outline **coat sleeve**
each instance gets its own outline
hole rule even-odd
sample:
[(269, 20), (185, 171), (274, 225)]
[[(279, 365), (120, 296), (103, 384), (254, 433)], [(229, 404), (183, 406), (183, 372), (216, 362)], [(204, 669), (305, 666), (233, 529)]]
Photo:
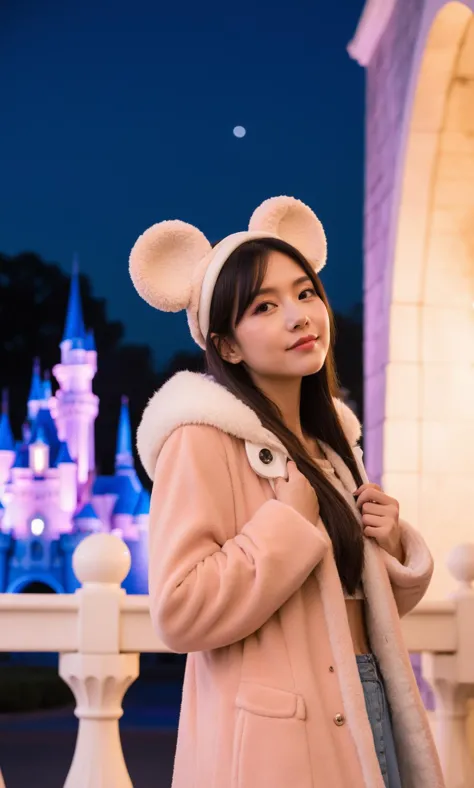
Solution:
[(221, 433), (215, 428), (202, 425), (186, 425), (175, 430), (167, 440), (158, 458), (151, 502), (149, 544), (149, 587), (152, 622), (161, 639), (171, 650), (181, 653), (214, 649), (239, 641), (257, 630), (298, 590), (325, 554), (329, 544), (324, 534), (292, 508), (274, 499), (266, 500), (236, 535), (232, 481)]
[(401, 535), (404, 558), (403, 564), (382, 549), (383, 558), (389, 577), (400, 617), (402, 617), (408, 613), (420, 602), (427, 590), (433, 573), (434, 563), (430, 552), (424, 540), (419, 532), (405, 521), (400, 520)]

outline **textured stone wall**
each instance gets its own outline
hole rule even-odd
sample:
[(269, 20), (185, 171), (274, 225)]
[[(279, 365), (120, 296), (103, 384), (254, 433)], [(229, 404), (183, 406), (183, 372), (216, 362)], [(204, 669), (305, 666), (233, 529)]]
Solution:
[(369, 475), (374, 481), (380, 481), (383, 455), (383, 425), (385, 405), (385, 369), (387, 354), (390, 291), (389, 252), (389, 236), (393, 209), (404, 113), (414, 56), (422, 18), (425, 0), (399, 0), (386, 30), (367, 71), (365, 239), (364, 244), (365, 263), (364, 278), (365, 318), (364, 362), (365, 380), (365, 409), (364, 420), (365, 452)]
[[(446, 554), (448, 544), (439, 549), (440, 539), (434, 540), (433, 529), (451, 539), (452, 535), (444, 526), (454, 517), (458, 531), (461, 518), (453, 514), (453, 498), (465, 506), (466, 494), (452, 495), (452, 488), (446, 484), (445, 458), (455, 456), (453, 451), (444, 450), (438, 434), (429, 420), (435, 421), (446, 406), (459, 420), (463, 416), (459, 393), (467, 390), (465, 379), (457, 388), (447, 385), (455, 367), (439, 372), (441, 358), (453, 362), (453, 349), (460, 345), (465, 362), (465, 346), (452, 340), (447, 350), (438, 337), (448, 335), (447, 326), (455, 325), (459, 337), (468, 337), (467, 347), (473, 347), (471, 305), (464, 302), (470, 298), (472, 275), (473, 159), (472, 130), (474, 126), (472, 95), (474, 84), (473, 45), (462, 35), (465, 52), (461, 47), (459, 60), (453, 37), (453, 52), (445, 51), (438, 41), (432, 62), (432, 87), (421, 106), (422, 125), (415, 157), (411, 157), (411, 184), (421, 188), (412, 189), (408, 210), (411, 223), (417, 228), (418, 246), (408, 233), (401, 257), (410, 268), (404, 271), (403, 286), (398, 282), (398, 298), (402, 306), (436, 317), (430, 323), (419, 317), (424, 343), (412, 332), (413, 342), (423, 354), (423, 389), (408, 385), (408, 397), (416, 398), (415, 421), (420, 419), (419, 406), (433, 439), (420, 464), (425, 473), (417, 500), (419, 517), (423, 526), (423, 495), (427, 489), (429, 505), (436, 499), (440, 522), (430, 519), (430, 539), (437, 547), (437, 559)], [(402, 175), (407, 115), (411, 110), (413, 80), (420, 65), (423, 28), (443, 5), (442, 0), (398, 0), (394, 13), (367, 71), (365, 242), (364, 294), (365, 298), (365, 412), (364, 416), (365, 458), (371, 480), (380, 482), (384, 464), (383, 447), (386, 412), (386, 371), (392, 296), (392, 269)], [(402, 406), (407, 387), (401, 373), (403, 365), (392, 363), (391, 402), (389, 409), (400, 441), (400, 425), (406, 415)], [(426, 209), (427, 201), (421, 186), (425, 174), (426, 187), (433, 191), (429, 201), (430, 233), (426, 254), (417, 247), (427, 242), (427, 229), (415, 208), (421, 201)], [(412, 655), (412, 663), (426, 708), (433, 709), (433, 694), (422, 676), (419, 655)], [(441, 478), (448, 493), (449, 509), (443, 510), (439, 496), (440, 482), (433, 474), (434, 484), (427, 478), (435, 460), (440, 464)], [(440, 97), (443, 126), (433, 122), (437, 93)], [(426, 151), (432, 123), (433, 143), (437, 145), (436, 168), (434, 172), (434, 150)], [(452, 54), (457, 67), (435, 69)], [(442, 33), (455, 36), (456, 26), (447, 20)], [(419, 471), (419, 461), (413, 469), (408, 461), (401, 469), (407, 478), (410, 471)], [(457, 329), (461, 306), (465, 307), (466, 318), (462, 326)], [(427, 365), (434, 363), (439, 377), (427, 375)], [(447, 309), (452, 303), (453, 315), (441, 315), (440, 305)], [(441, 84), (444, 70), (452, 84)], [(452, 402), (447, 395), (453, 390), (458, 399)], [(410, 356), (411, 348), (406, 349), (406, 360), (415, 361)], [(436, 347), (430, 356), (429, 339)], [(405, 308), (402, 322), (406, 323), (408, 312)], [(472, 409), (472, 395), (465, 398)], [(463, 458), (463, 468), (471, 467)], [(465, 4), (474, 9), (472, 0)], [(472, 486), (472, 473), (467, 479)]]

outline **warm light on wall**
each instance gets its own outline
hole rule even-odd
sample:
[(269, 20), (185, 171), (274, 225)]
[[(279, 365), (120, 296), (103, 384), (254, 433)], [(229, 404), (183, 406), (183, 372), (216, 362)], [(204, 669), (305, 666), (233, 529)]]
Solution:
[(35, 536), (40, 536), (44, 532), (45, 524), (44, 520), (39, 517), (34, 517), (31, 522), (31, 533)]
[(41, 441), (37, 441), (29, 446), (29, 454), (30, 466), (35, 474), (36, 475), (42, 475), (49, 466), (49, 447)]

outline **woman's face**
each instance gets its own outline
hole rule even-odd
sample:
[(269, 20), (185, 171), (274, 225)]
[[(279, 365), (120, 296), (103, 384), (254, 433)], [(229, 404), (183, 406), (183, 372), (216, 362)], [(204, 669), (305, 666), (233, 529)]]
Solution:
[[(271, 251), (268, 258), (267, 270), (259, 292), (246, 310), (242, 319), (234, 331), (234, 337), (224, 344), (221, 350), (223, 357), (233, 363), (244, 362), (254, 378), (300, 378), (318, 372), (324, 365), (330, 342), (330, 328), (328, 312), (323, 302), (316, 293), (312, 283), (298, 263), (282, 252)], [(309, 337), (309, 342), (295, 347), (296, 342)]]

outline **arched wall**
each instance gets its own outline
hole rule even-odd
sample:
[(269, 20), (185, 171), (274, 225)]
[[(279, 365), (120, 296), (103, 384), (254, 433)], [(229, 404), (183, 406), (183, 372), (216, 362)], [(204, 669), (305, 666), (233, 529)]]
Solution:
[[(436, 558), (436, 571), (429, 593), (432, 598), (445, 597), (453, 585), (444, 565), (447, 551), (458, 542), (472, 540), (474, 522), (469, 514), (470, 502), (469, 490), (474, 488), (473, 375), (474, 346), (473, 209), (474, 190), (473, 151), (474, 132), (473, 1), (447, 3), (440, 0), (399, 0), (393, 4), (389, 19), (366, 13), (349, 51), (367, 67), (366, 175), (364, 295), (365, 305), (365, 457), (370, 476), (399, 498), (404, 515), (424, 533)], [(368, 0), (367, 6), (377, 6), (376, 0)]]
[(406, 142), (398, 215), (394, 220), (396, 233), (390, 297), (383, 455), (383, 484), (401, 500), (406, 517), (415, 522), (428, 540), (436, 560), (436, 573), (429, 593), (434, 597), (445, 596), (452, 582), (443, 561), (450, 548), (473, 538), (474, 526), (470, 503), (474, 486), (474, 62), (474, 16), (463, 3), (450, 2), (439, 11), (431, 27), (420, 66)]

